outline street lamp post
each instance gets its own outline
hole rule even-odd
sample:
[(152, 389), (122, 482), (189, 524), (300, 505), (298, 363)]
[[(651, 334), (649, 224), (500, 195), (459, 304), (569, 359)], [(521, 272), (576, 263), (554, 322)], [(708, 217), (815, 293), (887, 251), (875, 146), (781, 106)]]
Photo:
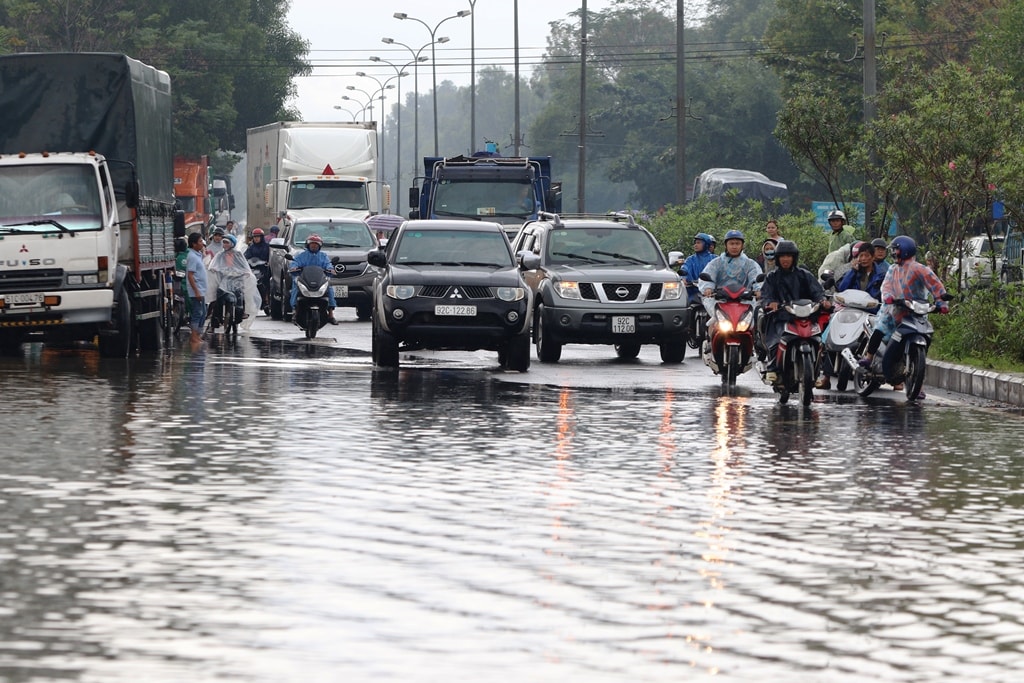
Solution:
[[(474, 152), (476, 144), (475, 107), (476, 86), (475, 79), (475, 14), (471, 14), (471, 115), (470, 138), (470, 145), (467, 151), (471, 154)], [(477, 0), (468, 0), (471, 13), (475, 10), (475, 4)]]
[(362, 119), (365, 123), (366, 119), (366, 112), (370, 105), (361, 103), (358, 99), (344, 95), (340, 99), (351, 102), (360, 107), (358, 114), (362, 116)]
[(418, 22), (428, 30), (431, 38), (431, 48), (433, 105), (434, 149), (434, 156), (439, 156), (437, 101), (436, 64), (436, 54), (434, 45), (439, 42), (448, 42), (435, 39), (436, 32), (442, 24), (449, 20), (457, 18), (463, 18), (472, 14), (471, 10), (461, 10), (455, 14), (444, 18), (439, 21), (431, 28), (429, 24), (415, 17), (409, 16), (407, 13), (399, 12), (394, 13), (393, 17), (402, 20), (410, 20)]
[(351, 121), (354, 122), (356, 121), (356, 113), (354, 113), (348, 109), (339, 105), (334, 105), (333, 109), (343, 111), (351, 116)]
[[(384, 37), (381, 42), (391, 45), (399, 45), (409, 50), (414, 59), (414, 142), (412, 171), (411, 176), (415, 179), (417, 172), (419, 155), (418, 136), (419, 129), (418, 124), (418, 63), (427, 59), (420, 57), (422, 51), (433, 44), (433, 42), (429, 42), (421, 46), (419, 49), (415, 50), (407, 44), (396, 41), (388, 37)], [(441, 37), (437, 42), (447, 42), (449, 38)]]
[(402, 130), (401, 121), (401, 115), (403, 104), (401, 96), (401, 77), (409, 75), (406, 71), (407, 68), (416, 64), (420, 61), (426, 61), (427, 57), (420, 57), (400, 67), (389, 61), (381, 59), (379, 56), (370, 56), (370, 61), (386, 64), (392, 67), (395, 71), (395, 78), (398, 82), (397, 94), (398, 106), (396, 117), (397, 132), (396, 137), (396, 188), (395, 192), (397, 213), (401, 214), (401, 204), (402, 200), (400, 175), (401, 173), (400, 159), (401, 155), (401, 134)]
[[(367, 96), (368, 101), (367, 108), (369, 109), (370, 119), (373, 120), (373, 101), (374, 97), (368, 92), (364, 90), (351, 85), (345, 87), (348, 90), (362, 93)], [(364, 119), (365, 122), (365, 116)]]
[[(357, 76), (368, 78), (372, 80), (380, 86), (370, 97), (370, 101), (371, 119), (373, 119), (372, 112), (372, 103), (374, 99), (380, 99), (380, 104), (381, 118), (379, 131), (380, 137), (379, 147), (380, 151), (379, 156), (380, 161), (377, 174), (379, 206), (383, 208), (384, 199), (383, 184), (385, 177), (385, 142), (384, 138), (385, 126), (386, 112), (384, 104), (386, 90), (395, 88), (394, 84), (389, 84), (387, 80), (393, 80), (393, 77), (382, 82), (378, 79), (363, 72), (356, 72)], [(348, 86), (349, 89), (353, 89), (353, 86)], [(389, 199), (389, 209), (390, 207), (390, 197)]]

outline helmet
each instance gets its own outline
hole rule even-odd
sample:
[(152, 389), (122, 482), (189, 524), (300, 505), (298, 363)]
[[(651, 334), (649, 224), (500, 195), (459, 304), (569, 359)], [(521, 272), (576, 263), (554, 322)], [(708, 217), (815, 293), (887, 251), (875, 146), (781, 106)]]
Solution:
[(233, 249), (237, 244), (237, 238), (232, 234), (225, 234), (221, 242), (229, 242)]
[(277, 225), (273, 225), (270, 229), (270, 233), (275, 234), (279, 233), (280, 229)]
[(723, 241), (728, 241), (732, 239), (739, 239), (740, 241), (745, 243), (745, 237), (742, 231), (736, 230), (729, 230), (725, 235)]
[(216, 227), (211, 234), (215, 236), (219, 235), (220, 236), (224, 236), (225, 232), (224, 228), (220, 227)]
[(917, 248), (916, 242), (910, 237), (901, 235), (893, 239), (889, 247), (890, 250), (897, 262), (901, 263), (906, 260), (916, 256)]
[(852, 245), (851, 254), (851, 258), (857, 258), (861, 252), (867, 251), (869, 252), (873, 252), (873, 248), (869, 242), (859, 241)]
[(706, 249), (715, 241), (713, 237), (706, 233), (697, 233), (694, 237), (694, 241), (703, 241)]
[(322, 238), (317, 234), (312, 234), (305, 240), (305, 245), (307, 249), (314, 243), (322, 248), (323, 244)]
[(886, 242), (883, 238), (876, 238), (871, 241), (872, 248), (873, 247), (889, 248)]
[(775, 253), (776, 259), (784, 255), (792, 255), (796, 259), (799, 255), (799, 249), (796, 244), (796, 243), (791, 240), (780, 240), (776, 246)]
[(256, 228), (252, 231), (251, 236), (254, 237), (263, 237), (265, 233), (264, 232), (261, 228)]
[(845, 213), (841, 210), (836, 209), (831, 211), (828, 215), (828, 220), (839, 219), (845, 222), (847, 219)]

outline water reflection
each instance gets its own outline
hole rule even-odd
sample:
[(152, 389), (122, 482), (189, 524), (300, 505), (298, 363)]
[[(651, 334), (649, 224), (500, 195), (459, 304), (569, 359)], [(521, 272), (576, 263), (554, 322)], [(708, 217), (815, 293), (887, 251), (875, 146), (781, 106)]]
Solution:
[(711, 395), (675, 390), (612, 390), (514, 384), (489, 370), (404, 368), (398, 373), (375, 373), (363, 356), (241, 340), (230, 348), (177, 349), (152, 359), (112, 362), (82, 350), (44, 351), (30, 346), (21, 357), (1, 359), (7, 451), (0, 463), (0, 681), (385, 680), (663, 681), (756, 679), (794, 681), (1020, 680), (1024, 667), (1019, 587), (1022, 581), (1022, 423), (993, 413), (889, 401), (821, 400), (806, 410), (761, 394)]

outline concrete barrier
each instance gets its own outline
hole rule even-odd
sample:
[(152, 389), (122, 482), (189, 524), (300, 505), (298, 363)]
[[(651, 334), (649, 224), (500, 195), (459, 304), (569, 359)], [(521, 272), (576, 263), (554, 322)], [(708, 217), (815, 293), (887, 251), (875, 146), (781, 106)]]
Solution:
[(927, 385), (1024, 408), (1024, 374), (1012, 373), (1003, 373), (964, 366), (937, 360), (928, 359), (925, 380)]

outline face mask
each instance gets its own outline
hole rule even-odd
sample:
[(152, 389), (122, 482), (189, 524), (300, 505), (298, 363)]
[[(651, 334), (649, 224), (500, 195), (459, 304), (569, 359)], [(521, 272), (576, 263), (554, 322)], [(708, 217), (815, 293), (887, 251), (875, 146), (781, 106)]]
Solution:
[(762, 253), (765, 259), (769, 260), (773, 260), (775, 257), (775, 251), (772, 250), (768, 250)]

